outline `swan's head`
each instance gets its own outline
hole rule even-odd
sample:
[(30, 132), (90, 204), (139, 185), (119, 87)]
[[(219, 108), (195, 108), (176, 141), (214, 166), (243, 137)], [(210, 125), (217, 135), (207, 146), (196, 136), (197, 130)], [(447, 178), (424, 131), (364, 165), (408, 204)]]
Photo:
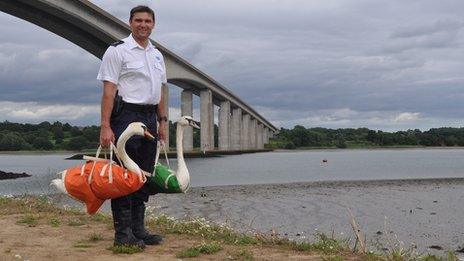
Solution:
[(200, 129), (200, 123), (194, 120), (193, 119), (191, 116), (182, 116), (177, 122), (177, 124), (180, 124), (182, 126), (190, 126), (197, 129)]
[(134, 135), (143, 136), (150, 140), (154, 140), (155, 138), (149, 131), (145, 124), (144, 124), (140, 122), (132, 122), (134, 123), (130, 123), (121, 136), (124, 135), (132, 136)]

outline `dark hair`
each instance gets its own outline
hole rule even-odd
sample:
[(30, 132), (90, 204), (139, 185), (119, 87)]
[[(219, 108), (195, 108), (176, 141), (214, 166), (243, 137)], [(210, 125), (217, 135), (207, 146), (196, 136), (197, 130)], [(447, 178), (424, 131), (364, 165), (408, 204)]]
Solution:
[(150, 7), (146, 6), (140, 5), (131, 9), (130, 14), (130, 20), (128, 21), (131, 21), (135, 13), (148, 13), (152, 15), (153, 21), (155, 21), (155, 14), (153, 10)]

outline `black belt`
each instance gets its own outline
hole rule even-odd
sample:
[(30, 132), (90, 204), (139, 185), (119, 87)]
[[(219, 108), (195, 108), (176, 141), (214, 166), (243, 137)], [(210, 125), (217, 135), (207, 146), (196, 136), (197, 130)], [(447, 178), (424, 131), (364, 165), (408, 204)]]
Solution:
[(146, 105), (140, 104), (135, 104), (131, 103), (123, 102), (123, 109), (125, 109), (136, 112), (156, 112), (157, 108), (157, 105), (153, 105), (147, 104)]

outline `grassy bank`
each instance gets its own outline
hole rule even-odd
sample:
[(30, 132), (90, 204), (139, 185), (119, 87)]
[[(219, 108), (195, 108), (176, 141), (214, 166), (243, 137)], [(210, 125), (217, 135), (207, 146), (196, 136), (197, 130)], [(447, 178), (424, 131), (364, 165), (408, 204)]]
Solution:
[(2, 197), (0, 201), (0, 224), (3, 228), (0, 232), (0, 257), (7, 259), (28, 260), (134, 260), (153, 259), (162, 260), (191, 259), (205, 260), (285, 260), (289, 259), (308, 260), (457, 260), (452, 253), (445, 257), (428, 256), (420, 257), (409, 251), (395, 249), (383, 254), (368, 253), (364, 254), (358, 251), (359, 247), (349, 240), (335, 238), (320, 233), (316, 242), (296, 242), (270, 234), (251, 233), (247, 234), (236, 232), (228, 226), (214, 224), (202, 219), (198, 219), (179, 221), (166, 216), (158, 216), (149, 219), (147, 223), (151, 230), (162, 234), (165, 238), (165, 242), (159, 246), (149, 246), (143, 251), (135, 248), (119, 247), (112, 247), (113, 239), (112, 218), (107, 215), (98, 214), (91, 216), (72, 208), (60, 208), (50, 203), (46, 197), (31, 197), (9, 198)]

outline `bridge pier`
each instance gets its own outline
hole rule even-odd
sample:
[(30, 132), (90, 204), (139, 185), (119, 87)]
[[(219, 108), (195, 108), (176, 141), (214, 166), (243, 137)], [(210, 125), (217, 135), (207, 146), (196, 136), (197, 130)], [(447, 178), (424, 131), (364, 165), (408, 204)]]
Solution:
[[(181, 115), (184, 116), (189, 116), (193, 117), (193, 95), (192, 91), (188, 90), (183, 90), (181, 93)], [(191, 126), (187, 126), (184, 128), (183, 147), (184, 151), (192, 151), (193, 149), (193, 129)]]
[(250, 140), (249, 144), (249, 148), (252, 149), (256, 149), (256, 135), (257, 123), (256, 119), (252, 119), (250, 120), (249, 133), (249, 140)]
[(212, 94), (211, 90), (202, 90), (200, 93), (200, 123), (201, 121), (200, 138), (201, 141), (200, 146), (201, 146), (200, 150), (205, 151), (214, 150), (214, 106), (212, 98)]
[[(164, 98), (163, 103), (162, 103), (158, 105), (163, 107), (164, 109), (166, 117), (169, 119), (169, 88), (167, 84), (162, 84), (161, 91)], [(165, 141), (166, 149), (169, 150), (169, 122), (167, 122), (165, 129), (165, 135), (166, 133)]]
[(269, 142), (269, 130), (266, 126), (264, 129), (264, 144), (268, 144)]
[(219, 127), (218, 134), (218, 146), (219, 150), (229, 150), (230, 148), (230, 118), (231, 120), (230, 111), (230, 101), (221, 101), (220, 106), (218, 118), (218, 129)]
[(235, 150), (241, 150), (242, 148), (241, 140), (242, 140), (241, 136), (242, 128), (242, 111), (240, 108), (236, 108), (232, 110), (231, 129), (230, 127), (231, 131), (230, 149)]
[(250, 115), (248, 114), (243, 114), (242, 118), (241, 139), (241, 149), (244, 150), (250, 149)]
[(256, 138), (256, 148), (258, 149), (262, 149), (264, 148), (263, 139), (263, 125), (259, 123), (257, 125), (257, 130), (256, 128), (257, 133)]
[(262, 147), (264, 150), (264, 145), (266, 144), (265, 137), (266, 130), (264, 125), (262, 125), (261, 128), (261, 133)]

